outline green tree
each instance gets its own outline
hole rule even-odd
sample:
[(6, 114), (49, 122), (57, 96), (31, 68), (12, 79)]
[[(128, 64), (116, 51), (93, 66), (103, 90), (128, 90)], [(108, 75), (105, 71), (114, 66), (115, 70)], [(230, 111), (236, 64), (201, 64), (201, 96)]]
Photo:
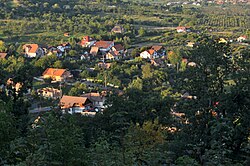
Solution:
[(83, 94), (83, 93), (88, 91), (88, 89), (86, 85), (86, 84), (77, 83), (73, 86), (75, 87), (72, 87), (68, 93), (70, 96), (78, 96), (82, 94)]
[(176, 163), (177, 166), (199, 166), (198, 162), (194, 159), (188, 156), (184, 156), (177, 158)]
[(142, 90), (143, 84), (142, 78), (141, 80), (138, 76), (137, 79), (135, 79), (130, 83), (128, 87), (132, 89), (135, 89)]
[(18, 130), (16, 127), (16, 125), (17, 121), (16, 121), (14, 116), (11, 113), (12, 106), (9, 104), (7, 104), (1, 100), (0, 101), (0, 156), (1, 154), (0, 163), (2, 164), (6, 164), (7, 161), (6, 161), (8, 154), (9, 156), (8, 152), (10, 151), (10, 142), (14, 140), (18, 135)]
[(170, 62), (172, 64), (176, 66), (180, 63), (182, 58), (180, 54), (180, 50), (176, 50), (168, 54), (168, 59)]
[(140, 29), (138, 31), (139, 36), (142, 36), (140, 37), (145, 36), (146, 32), (144, 28), (140, 27)]
[(1, 40), (0, 41), (0, 52), (2, 52), (6, 51), (6, 47), (4, 42)]
[(69, 52), (69, 56), (73, 57), (78, 56), (77, 51), (73, 50), (70, 50)]
[(56, 68), (63, 68), (62, 62), (59, 60), (58, 60), (54, 62), (53, 67)]
[(131, 55), (131, 56), (135, 58), (136, 57), (138, 56), (140, 52), (139, 49), (140, 48), (136, 48), (132, 50)]
[(152, 159), (148, 158), (148, 156), (152, 155), (157, 152), (157, 145), (163, 143), (164, 138), (160, 128), (162, 128), (161, 127), (157, 121), (152, 122), (148, 121), (149, 122), (144, 122), (142, 126), (138, 124), (134, 124), (136, 125), (131, 124), (130, 129), (129, 127), (128, 132), (125, 137), (125, 143), (126, 147), (127, 155), (129, 159), (133, 159), (132, 162), (127, 164), (131, 165), (135, 164), (138, 165), (142, 165), (146, 164), (151, 165), (157, 164), (159, 161), (156, 160), (160, 158), (160, 157)]
[(149, 64), (145, 64), (147, 65), (142, 66), (142, 78), (145, 79), (152, 78), (153, 74), (153, 72), (151, 70), (151, 65)]
[(30, 150), (30, 154), (26, 156), (25, 163), (28, 164), (35, 164), (35, 165), (39, 164), (44, 165), (42, 164), (55, 165), (85, 165), (87, 162), (78, 156), (85, 156), (85, 148), (84, 135), (80, 127), (78, 126), (76, 117), (72, 116), (63, 116), (63, 117), (59, 114), (53, 113), (49, 113), (46, 115), (38, 118), (33, 122), (32, 127), (29, 132), (28, 139), (28, 146), (31, 146)]
[[(231, 58), (227, 55), (231, 55), (232, 51), (229, 45), (219, 44), (209, 38), (205, 38), (195, 50), (191, 52), (190, 59), (196, 63), (198, 67), (192, 67), (187, 69), (178, 76), (182, 81), (176, 81), (176, 88), (182, 91), (188, 92), (192, 95), (196, 95), (196, 99), (190, 100), (187, 102), (184, 100), (180, 100), (177, 107), (175, 109), (180, 112), (184, 112), (189, 124), (182, 127), (182, 132), (179, 133), (181, 140), (186, 142), (187, 147), (185, 148), (194, 150), (193, 156), (200, 164), (215, 165), (231, 165), (234, 163), (239, 163), (238, 158), (242, 163), (247, 160), (243, 155), (239, 155), (237, 151), (239, 151), (245, 155), (244, 148), (239, 145), (246, 144), (249, 134), (239, 134), (240, 131), (245, 130), (247, 125), (249, 125), (245, 118), (250, 116), (249, 115), (246, 110), (250, 107), (248, 103), (249, 97), (247, 94), (249, 87), (246, 71), (249, 71), (246, 66), (248, 62), (247, 57), (249, 57), (248, 53), (243, 56), (235, 56)], [(232, 85), (228, 86), (225, 82), (232, 79), (238, 83), (237, 86)], [(240, 119), (241, 126), (237, 126), (235, 122)], [(244, 71), (240, 73), (242, 79), (238, 79), (239, 71)], [(242, 87), (244, 90), (237, 89)], [(239, 69), (235, 71), (235, 67)], [(237, 101), (240, 100), (240, 105)], [(237, 90), (233, 91), (235, 87)], [(232, 99), (234, 95), (235, 99)], [(245, 110), (242, 112), (239, 110)]]

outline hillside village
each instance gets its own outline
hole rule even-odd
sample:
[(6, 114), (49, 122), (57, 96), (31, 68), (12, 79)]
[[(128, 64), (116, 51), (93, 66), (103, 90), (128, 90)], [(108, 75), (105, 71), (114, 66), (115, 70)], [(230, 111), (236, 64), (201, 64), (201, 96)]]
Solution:
[[(104, 105), (106, 93), (112, 93), (112, 91), (123, 91), (120, 86), (113, 83), (110, 83), (105, 80), (99, 80), (94, 77), (90, 78), (86, 77), (79, 77), (79, 74), (83, 71), (75, 69), (71, 71), (65, 68), (48, 68), (40, 75), (36, 75), (33, 81), (37, 81), (47, 86), (39, 89), (32, 87), (28, 89), (28, 93), (25, 95), (31, 95), (32, 92), (46, 99), (59, 100), (61, 101), (54, 105), (45, 105), (44, 109), (40, 106), (31, 109), (31, 112), (39, 113), (45, 111), (50, 111), (49, 107), (53, 108), (59, 106), (63, 112), (74, 113), (79, 113), (85, 115), (89, 115), (93, 116), (95, 113), (103, 111), (105, 107)], [(61, 44), (57, 46), (49, 46), (43, 47), (36, 43), (28, 44), (24, 44), (22, 47), (22, 56), (26, 58), (36, 58), (37, 59), (55, 55), (60, 62), (66, 59), (89, 62), (89, 63), (94, 62), (92, 67), (84, 69), (93, 72), (97, 68), (103, 70), (109, 70), (113, 63), (119, 61), (119, 63), (128, 63), (136, 60), (144, 61), (152, 66), (159, 68), (173, 68), (174, 65), (169, 58), (173, 52), (162, 45), (154, 45), (144, 48), (145, 51), (138, 52), (134, 58), (131, 54), (122, 44), (112, 41), (96, 40), (89, 36), (84, 36), (77, 44), (86, 51), (82, 53), (74, 51), (75, 55), (67, 56), (73, 49), (69, 42)], [(79, 82), (86, 85), (88, 93), (84, 91), (78, 96), (66, 96), (64, 91), (62, 90), (62, 86), (65, 85), (73, 86)], [(218, 43), (236, 42), (240, 44), (248, 40), (246, 36), (241, 36), (236, 39), (230, 39), (218, 38)], [(193, 33), (190, 27), (176, 27), (176, 33)], [(17, 94), (22, 85), (18, 83), (14, 84), (7, 81), (7, 83), (1, 85), (2, 89), (11, 84), (15, 89)], [(187, 57), (180, 57), (185, 66), (196, 66), (196, 62), (189, 61)], [(121, 33), (125, 30), (120, 26), (116, 26), (110, 31), (114, 33)], [(185, 45), (192, 48), (198, 46), (193, 42), (189, 42)], [(9, 53), (1, 53), (2, 57), (0, 58), (7, 58)], [(90, 85), (93, 81), (98, 83)], [(57, 83), (57, 86), (52, 85)], [(92, 91), (92, 89), (97, 89)]]
[(215, 165), (228, 166), (232, 165), (243, 166), (250, 164), (249, 103), (250, 38), (249, 23), (249, 2), (244, 0), (223, 1), (219, 0), (187, 0), (172, 1), (166, 0), (146, 1), (116, 0), (91, 1), (79, 0), (72, 1), (56, 0), (47, 1), (23, 0), (10, 1), (0, 0), (0, 158), (0, 165), (93, 165), (108, 166), (115, 165), (128, 166), (132, 165), (145, 166), (188, 166)]

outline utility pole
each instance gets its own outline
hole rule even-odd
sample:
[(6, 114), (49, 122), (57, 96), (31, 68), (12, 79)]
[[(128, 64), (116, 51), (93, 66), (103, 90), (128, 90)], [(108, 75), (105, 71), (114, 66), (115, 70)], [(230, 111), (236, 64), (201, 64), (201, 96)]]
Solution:
[(107, 82), (105, 68), (104, 70), (104, 77), (105, 83), (104, 81), (105, 86), (105, 90), (107, 86)]
[(59, 85), (60, 95), (60, 99), (62, 96), (62, 90), (61, 86), (62, 86), (60, 81)]
[(102, 53), (103, 57), (103, 63), (104, 77), (104, 86), (106, 90), (107, 84), (106, 72), (105, 68), (106, 69), (105, 61), (104, 57), (104, 53)]

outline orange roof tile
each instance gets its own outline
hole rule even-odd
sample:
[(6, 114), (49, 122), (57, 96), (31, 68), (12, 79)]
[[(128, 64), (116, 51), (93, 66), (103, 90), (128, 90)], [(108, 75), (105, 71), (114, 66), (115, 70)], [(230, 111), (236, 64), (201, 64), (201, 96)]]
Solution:
[(148, 52), (151, 56), (155, 51), (153, 49), (149, 49), (151, 50), (148, 50)]
[(80, 45), (84, 46), (86, 43), (93, 41), (96, 41), (94, 39), (89, 36), (84, 36), (80, 42)]
[(111, 47), (109, 46), (115, 42), (111, 41), (98, 41), (95, 43), (95, 47), (102, 48), (107, 49), (105, 48)]
[(36, 53), (36, 52), (38, 48), (38, 44), (25, 44), (23, 47), (23, 49), (27, 48), (28, 46), (29, 50), (28, 52), (31, 53)]
[(66, 70), (67, 69), (62, 69), (52, 68), (48, 68), (44, 71), (43, 76), (45, 75), (56, 76), (62, 76)]

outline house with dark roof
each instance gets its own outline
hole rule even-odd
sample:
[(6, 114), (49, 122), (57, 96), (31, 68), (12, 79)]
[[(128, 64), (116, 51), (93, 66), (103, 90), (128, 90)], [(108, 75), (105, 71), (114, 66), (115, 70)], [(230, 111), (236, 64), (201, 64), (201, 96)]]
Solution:
[(70, 78), (72, 78), (72, 74), (68, 71), (65, 69), (49, 68), (47, 68), (43, 73), (43, 75), (42, 73), (44, 79), (50, 78), (54, 81), (61, 82), (66, 80)]
[(60, 100), (59, 105), (61, 109), (64, 113), (68, 113), (72, 114), (77, 113), (83, 114), (85, 115), (89, 113), (89, 115), (95, 115), (96, 111), (93, 109), (93, 105), (91, 100), (87, 97), (68, 96), (65, 95), (64, 94)]
[(124, 46), (123, 46), (120, 44), (116, 44), (110, 49), (113, 51), (117, 51), (122, 55), (124, 56), (125, 52), (125, 50)]
[(82, 97), (86, 97), (92, 101), (93, 106), (99, 109), (104, 109), (105, 95), (104, 95), (100, 93), (96, 93), (90, 92), (92, 93), (87, 93), (80, 96)]
[(23, 44), (23, 49), (26, 57), (32, 58), (36, 57), (40, 57), (44, 55), (44, 52), (42, 48), (37, 45), (39, 44), (25, 44), (24, 46)]

